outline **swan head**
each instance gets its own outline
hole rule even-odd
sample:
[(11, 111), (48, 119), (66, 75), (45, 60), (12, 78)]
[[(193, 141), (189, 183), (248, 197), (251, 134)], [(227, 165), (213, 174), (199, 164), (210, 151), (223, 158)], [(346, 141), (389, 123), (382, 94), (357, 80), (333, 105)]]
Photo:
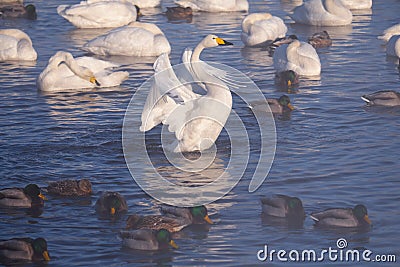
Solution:
[(203, 40), (202, 43), (204, 47), (213, 47), (222, 46), (233, 45), (233, 43), (227, 41), (215, 35), (209, 34), (211, 35), (207, 35)]
[(35, 20), (37, 19), (36, 7), (32, 4), (29, 4), (25, 6), (26, 16), (28, 19)]

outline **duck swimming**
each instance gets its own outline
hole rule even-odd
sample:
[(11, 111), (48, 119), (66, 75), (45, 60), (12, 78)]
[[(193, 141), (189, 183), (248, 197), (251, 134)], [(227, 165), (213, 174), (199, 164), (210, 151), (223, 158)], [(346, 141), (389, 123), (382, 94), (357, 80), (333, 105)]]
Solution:
[(276, 195), (269, 198), (267, 197), (261, 198), (262, 211), (264, 215), (266, 215), (283, 218), (298, 219), (305, 219), (305, 214), (304, 209), (302, 203), (300, 199), (296, 197), (292, 197), (284, 195)]
[(149, 229), (156, 230), (165, 229), (172, 233), (177, 232), (188, 226), (187, 221), (177, 218), (160, 215), (155, 215), (141, 216), (137, 214), (132, 215), (128, 216), (126, 229), (132, 230), (141, 229)]
[(161, 212), (166, 216), (172, 217), (180, 220), (188, 225), (193, 224), (205, 224), (203, 223), (213, 224), (212, 220), (209, 218), (207, 209), (204, 205), (200, 206), (192, 207), (181, 207), (167, 206), (165, 205), (161, 207)]
[(127, 211), (128, 209), (127, 204), (125, 199), (122, 195), (117, 192), (104, 192), (99, 198), (96, 202), (95, 206), (96, 210), (96, 212), (100, 215), (108, 217), (118, 215)]
[(177, 244), (172, 240), (171, 235), (169, 231), (165, 229), (156, 230), (146, 229), (138, 229), (140, 230), (128, 231), (120, 231), (120, 236), (122, 239), (122, 245), (132, 249), (141, 250), (146, 250), (151, 251), (167, 249), (167, 248), (172, 247), (176, 249), (178, 248)]
[(43, 200), (46, 200), (45, 196), (41, 192), (40, 187), (35, 184), (29, 184), (23, 188), (8, 188), (0, 190), (0, 207), (10, 207), (25, 208), (38, 207), (42, 207), (44, 203)]
[(3, 18), (24, 18), (32, 20), (36, 20), (37, 18), (36, 8), (33, 4), (29, 4), (25, 6), (21, 4), (15, 4), (13, 5), (0, 5), (0, 17)]
[(192, 19), (193, 15), (192, 10), (190, 7), (182, 7), (179, 6), (175, 7), (167, 7), (167, 9), (165, 13), (169, 21), (170, 20), (181, 20), (185, 19), (188, 20)]
[(315, 33), (310, 37), (308, 39), (308, 43), (312, 45), (315, 48), (321, 48), (325, 47), (330, 46), (332, 45), (332, 41), (327, 31), (323, 30), (325, 31)]
[(64, 180), (52, 182), (51, 181), (46, 189), (46, 190), (51, 194), (63, 196), (84, 196), (91, 195), (92, 191), (91, 182), (87, 179), (83, 179), (81, 180)]
[(395, 91), (389, 90), (385, 90), (387, 91), (379, 91), (371, 94), (365, 95), (364, 95), (360, 98), (366, 102), (368, 106), (386, 106), (391, 107), (396, 106), (400, 106), (400, 93)]
[(48, 252), (47, 243), (45, 239), (41, 238), (31, 239), (33, 238), (13, 238), (8, 240), (0, 241), (0, 261), (8, 261), (12, 262), (17, 261), (49, 261), (50, 257)]
[(334, 227), (361, 227), (370, 226), (371, 222), (368, 217), (367, 208), (363, 205), (358, 204), (353, 208), (333, 208), (320, 212), (312, 213), (310, 216), (314, 221), (317, 226)]

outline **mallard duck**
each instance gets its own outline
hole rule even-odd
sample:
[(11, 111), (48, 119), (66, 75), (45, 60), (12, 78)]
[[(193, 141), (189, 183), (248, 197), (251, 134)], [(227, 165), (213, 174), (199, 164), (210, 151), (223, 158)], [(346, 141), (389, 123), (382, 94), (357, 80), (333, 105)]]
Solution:
[(118, 215), (128, 210), (127, 204), (125, 198), (117, 192), (104, 192), (96, 202), (95, 206), (96, 210), (96, 212), (100, 214), (101, 215), (108, 216), (112, 215), (110, 216)]
[(33, 238), (14, 238), (8, 240), (0, 241), (0, 259), (5, 260), (14, 261), (18, 260), (39, 261), (43, 260), (48, 261), (50, 260), (49, 254), (47, 248), (47, 243), (45, 239), (41, 238), (31, 239)]
[(169, 231), (165, 229), (156, 230), (146, 229), (138, 229), (140, 230), (128, 231), (121, 231), (120, 236), (122, 240), (123, 245), (130, 248), (140, 250), (159, 250), (168, 248), (170, 246), (174, 248), (178, 248), (175, 242), (171, 239), (171, 235)]
[(358, 204), (353, 208), (333, 208), (320, 212), (313, 213), (309, 216), (315, 221), (316, 225), (322, 226), (333, 227), (357, 227), (370, 226), (371, 222), (368, 217), (367, 208), (363, 205)]
[(298, 197), (292, 197), (284, 195), (276, 195), (268, 199), (267, 197), (261, 198), (262, 212), (265, 216), (266, 215), (283, 218), (294, 219), (305, 219), (305, 214), (302, 202)]
[(295, 72), (292, 70), (287, 70), (285, 71), (284, 71), (276, 73), (275, 78), (275, 83), (280, 87), (287, 88), (291, 88), (291, 87), (299, 84), (299, 75)]
[(400, 93), (399, 93), (395, 91), (388, 90), (386, 91), (379, 91), (368, 95), (364, 95), (360, 97), (364, 100), (369, 106), (377, 105), (382, 106), (399, 106), (400, 104)]
[(183, 222), (188, 225), (193, 224), (202, 224), (206, 223), (213, 224), (212, 220), (209, 218), (207, 209), (204, 205), (200, 206), (193, 207), (187, 208), (189, 207), (179, 207), (167, 206), (165, 205), (161, 207), (161, 212), (167, 216), (174, 217), (172, 218), (177, 218)]
[(188, 224), (183, 221), (176, 218), (166, 216), (158, 215), (141, 216), (137, 214), (133, 214), (128, 217), (126, 229), (132, 230), (139, 229), (149, 229), (156, 230), (165, 229), (172, 233), (173, 232), (177, 232), (181, 230), (188, 225)]
[(267, 98), (267, 101), (272, 113), (277, 114), (281, 114), (285, 112), (289, 112), (293, 110), (294, 110), (294, 108), (292, 104), (290, 102), (290, 98), (286, 95), (284, 95), (279, 98), (280, 99), (271, 98)]
[(28, 19), (35, 20), (37, 19), (36, 8), (33, 4), (29, 4), (25, 6), (21, 4), (15, 4), (11, 5), (6, 5), (0, 6), (0, 17), (5, 18), (24, 18)]
[(47, 199), (45, 197), (41, 192), (39, 187), (35, 184), (29, 184), (23, 188), (8, 188), (0, 190), (0, 206), (7, 207), (16, 207), (25, 208), (38, 207), (43, 206), (44, 202), (42, 201)]
[(48, 184), (47, 190), (49, 193), (62, 196), (86, 196), (91, 194), (92, 192), (91, 182), (87, 179), (84, 179), (80, 180), (64, 180), (52, 182)]
[(267, 46), (267, 51), (268, 51), (270, 56), (273, 56), (273, 54), (276, 48), (282, 45), (291, 43), (295, 40), (298, 40), (298, 37), (295, 35), (291, 35), (280, 38), (277, 38), (271, 43)]
[(315, 33), (310, 37), (308, 39), (308, 43), (312, 45), (315, 48), (319, 48), (326, 47), (332, 45), (332, 41), (327, 31), (323, 30), (325, 31)]
[(174, 20), (191, 19), (193, 15), (192, 13), (192, 9), (189, 7), (182, 7), (178, 6), (176, 7), (167, 7), (167, 9), (165, 13), (169, 21), (170, 20)]

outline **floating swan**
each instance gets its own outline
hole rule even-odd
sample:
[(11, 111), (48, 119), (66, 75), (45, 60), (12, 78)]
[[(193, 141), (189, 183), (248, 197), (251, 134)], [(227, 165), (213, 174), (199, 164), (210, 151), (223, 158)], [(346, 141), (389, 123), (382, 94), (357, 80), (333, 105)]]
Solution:
[(321, 65), (319, 57), (315, 49), (309, 44), (298, 40), (294, 40), (291, 44), (285, 44), (277, 48), (274, 53), (273, 57), (274, 67), (277, 72), (288, 70), (292, 70), (300, 75), (307, 76), (315, 76), (320, 74), (321, 70)]
[(134, 3), (132, 4), (136, 5), (141, 8), (148, 8), (157, 7), (161, 5), (161, 0), (129, 0), (129, 2)]
[(352, 20), (352, 15), (351, 11), (347, 8), (338, 0), (309, 0), (302, 5), (295, 8), (291, 17), (296, 23), (319, 26), (338, 26), (347, 25), (351, 24)]
[(4, 29), (0, 31), (0, 61), (15, 60), (21, 60), (32, 61), (37, 59), (37, 54), (35, 50), (32, 45), (32, 41), (28, 35), (22, 31), (17, 29)]
[(171, 49), (169, 42), (161, 30), (155, 24), (138, 22), (133, 22), (128, 25), (115, 29), (104, 35), (98, 37), (85, 44), (82, 49), (89, 52), (100, 55), (113, 55), (136, 56), (158, 56), (164, 53), (170, 53)]
[(69, 52), (58, 51), (53, 57), (51, 57), (47, 66), (38, 77), (37, 84), (39, 90), (46, 91), (58, 91), (66, 89), (72, 89), (119, 86), (129, 76), (128, 72), (118, 71), (120, 72), (111, 72), (112, 68), (118, 67), (118, 65), (105, 61), (89, 57), (74, 58)]
[(193, 11), (219, 12), (226, 12), (243, 11), (247, 12), (249, 8), (248, 0), (223, 0), (225, 1), (217, 0), (179, 0), (174, 2), (180, 6), (187, 7), (191, 7)]
[(372, 6), (372, 0), (340, 0), (344, 6), (351, 10), (368, 9), (370, 9)]
[(243, 42), (246, 46), (254, 46), (262, 44), (267, 41), (271, 41), (285, 36), (287, 28), (282, 19), (279, 18), (268, 13), (255, 13), (247, 16), (243, 19), (242, 24), (242, 29), (241, 38)]
[[(142, 124), (140, 128), (141, 131), (148, 131), (160, 123), (169, 125), (168, 130), (175, 133), (176, 139), (169, 149), (175, 152), (181, 152), (202, 151), (210, 148), (218, 137), (231, 111), (232, 105), (232, 98), (230, 90), (220, 78), (222, 70), (212, 67), (200, 60), (200, 54), (204, 48), (216, 47), (222, 45), (232, 45), (232, 44), (214, 35), (208, 35), (198, 44), (194, 50), (186, 50), (183, 55), (182, 60), (195, 81), (200, 81), (208, 93), (203, 96), (196, 94), (190, 89), (182, 85), (171, 67), (169, 59), (167, 54), (163, 54), (158, 58), (154, 64), (155, 73), (153, 85), (145, 103), (142, 114)], [(161, 100), (158, 96), (162, 96)]]
[(396, 57), (400, 58), (400, 35), (393, 35), (389, 40), (387, 44), (386, 45), (386, 51), (387, 55)]
[(78, 4), (70, 6), (68, 5), (60, 5), (57, 9), (58, 14), (60, 15), (70, 22), (75, 26), (79, 28), (101, 28), (118, 27), (129, 24), (131, 22), (136, 20), (138, 11), (137, 6), (134, 6), (131, 2), (96, 0), (92, 0), (88, 1), (83, 1)]
[(378, 36), (378, 39), (382, 39), (384, 42), (388, 42), (389, 39), (394, 35), (399, 35), (400, 33), (400, 23), (395, 25), (394, 25), (386, 29), (381, 36)]

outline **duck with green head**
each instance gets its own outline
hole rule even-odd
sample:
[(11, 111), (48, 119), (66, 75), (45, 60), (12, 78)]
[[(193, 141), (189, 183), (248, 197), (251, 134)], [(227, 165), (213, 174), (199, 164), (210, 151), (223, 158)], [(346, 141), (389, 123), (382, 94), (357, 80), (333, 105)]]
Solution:
[(40, 207), (44, 205), (44, 200), (46, 200), (45, 196), (41, 192), (40, 187), (35, 184), (29, 184), (23, 188), (8, 188), (0, 190), (0, 207), (12, 207), (23, 208)]
[(95, 206), (96, 210), (97, 213), (103, 216), (107, 216), (107, 217), (120, 215), (128, 210), (127, 204), (125, 198), (117, 192), (104, 192), (99, 198), (96, 202)]
[(36, 8), (33, 4), (29, 4), (25, 6), (21, 4), (17, 3), (13, 4), (12, 4), (0, 6), (0, 17), (3, 18), (24, 18), (32, 20), (36, 20), (37, 18)]
[(161, 212), (165, 215), (171, 217), (176, 218), (183, 222), (184, 222), (188, 225), (193, 224), (205, 224), (203, 223), (213, 224), (212, 220), (209, 218), (207, 209), (204, 205), (200, 206), (192, 207), (182, 207), (166, 206), (166, 205), (161, 207)]
[(325, 210), (321, 212), (312, 213), (310, 216), (314, 221), (317, 226), (330, 227), (368, 227), (372, 224), (368, 216), (367, 208), (363, 205), (359, 204), (352, 208), (333, 208)]
[(294, 106), (291, 103), (290, 98), (286, 95), (284, 95), (279, 98), (280, 99), (271, 98), (267, 98), (267, 101), (272, 113), (275, 114), (281, 114), (286, 112), (290, 112), (294, 110)]
[(123, 245), (132, 249), (143, 250), (147, 250), (151, 251), (165, 249), (170, 248), (168, 247), (178, 248), (177, 244), (172, 239), (169, 231), (165, 229), (154, 230), (148, 229), (138, 229), (140, 230), (128, 231), (121, 231), (120, 236), (122, 240)]
[(265, 215), (277, 217), (282, 218), (295, 219), (304, 220), (305, 216), (304, 207), (303, 209), (302, 201), (298, 198), (285, 195), (275, 195), (272, 197), (265, 197), (261, 198), (262, 212)]
[(0, 258), (4, 261), (49, 261), (50, 259), (47, 247), (47, 243), (45, 239), (41, 238), (31, 239), (33, 238), (15, 238), (7, 240), (0, 241)]
[(275, 78), (275, 83), (281, 88), (289, 89), (299, 84), (299, 75), (295, 72), (292, 70), (287, 70), (280, 72), (276, 73)]

